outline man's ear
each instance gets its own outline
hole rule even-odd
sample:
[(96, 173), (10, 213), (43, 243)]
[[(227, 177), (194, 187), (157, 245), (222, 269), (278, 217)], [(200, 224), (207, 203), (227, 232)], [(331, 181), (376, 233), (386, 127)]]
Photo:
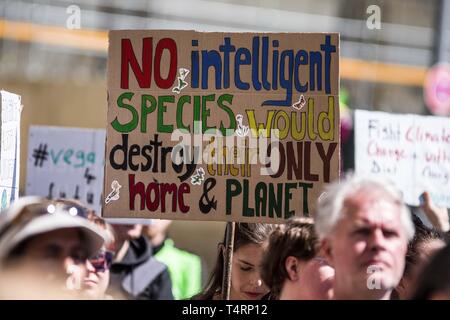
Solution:
[(298, 259), (292, 256), (288, 256), (285, 261), (285, 268), (289, 278), (292, 281), (298, 281), (299, 277), (299, 263)]
[(321, 245), (321, 251), (329, 264), (331, 265), (335, 264), (333, 262), (333, 253), (331, 245), (331, 240), (328, 238), (326, 238), (322, 240)]

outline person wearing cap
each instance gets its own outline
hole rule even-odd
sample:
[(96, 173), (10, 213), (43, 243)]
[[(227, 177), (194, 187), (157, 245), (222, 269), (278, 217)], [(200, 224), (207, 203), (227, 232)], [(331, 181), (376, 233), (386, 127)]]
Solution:
[(106, 293), (110, 282), (110, 270), (115, 252), (115, 236), (112, 227), (97, 216), (89, 216), (89, 220), (94, 222), (105, 232), (106, 238), (104, 246), (99, 251), (96, 255), (87, 260), (86, 265), (87, 273), (83, 281), (83, 285), (84, 297), (97, 300), (108, 300), (113, 299), (113, 296)]
[(93, 223), (103, 231), (105, 238), (105, 242), (101, 249), (93, 256), (86, 260), (86, 273), (81, 284), (82, 295), (83, 299), (98, 300), (108, 300), (113, 299), (112, 295), (106, 293), (110, 280), (110, 270), (115, 251), (115, 234), (112, 226), (103, 219), (96, 215), (95, 211), (88, 207), (82, 202), (78, 200), (65, 198), (55, 200), (55, 202), (64, 204), (69, 208), (75, 208), (78, 212), (83, 212), (82, 216), (86, 216), (87, 219)]
[[(0, 265), (1, 281), (0, 296), (6, 298), (68, 298), (79, 297), (71, 293), (78, 293), (81, 288), (82, 281), (86, 273), (86, 262), (88, 258), (96, 253), (103, 246), (104, 238), (102, 233), (97, 227), (82, 216), (83, 212), (73, 208), (38, 197), (23, 197), (14, 202), (10, 207), (0, 214)], [(69, 291), (71, 294), (67, 296), (63, 295)]]

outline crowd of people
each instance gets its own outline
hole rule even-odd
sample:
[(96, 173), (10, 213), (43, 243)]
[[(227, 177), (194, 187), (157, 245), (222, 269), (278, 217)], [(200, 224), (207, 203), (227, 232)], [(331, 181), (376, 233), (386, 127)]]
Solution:
[[(424, 193), (422, 209), (432, 225), (426, 224), (405, 205), (399, 191), (388, 182), (372, 178), (350, 175), (340, 181), (328, 185), (311, 218), (294, 217), (282, 224), (235, 223), (230, 290), (230, 300), (250, 300), (407, 299), (450, 299), (450, 248), (448, 243), (449, 221), (447, 210), (434, 206), (429, 195)], [(109, 219), (102, 219), (82, 203), (66, 199), (50, 200), (37, 197), (21, 197), (0, 214), (0, 299), (130, 299), (169, 300), (174, 299), (223, 300), (223, 281), (226, 255), (225, 238), (219, 243), (216, 263), (206, 284), (202, 287), (202, 262), (199, 257), (176, 247), (168, 235), (170, 221), (150, 219), (147, 225), (128, 225)]]

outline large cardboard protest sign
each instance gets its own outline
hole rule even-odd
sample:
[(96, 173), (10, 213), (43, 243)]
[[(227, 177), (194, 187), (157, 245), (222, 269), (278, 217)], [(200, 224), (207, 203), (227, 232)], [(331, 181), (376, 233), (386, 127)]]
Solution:
[(5, 208), (18, 197), (19, 193), (20, 154), (20, 122), (22, 107), (21, 96), (2, 90), (0, 92), (0, 127), (1, 140), (0, 155), (0, 194), (1, 198), (0, 207), (1, 211)]
[(108, 73), (108, 106), (103, 217), (119, 217), (260, 222), (281, 222), (292, 216), (312, 215), (324, 184), (335, 180), (339, 174), (339, 35), (332, 33), (205, 33), (191, 31), (145, 30), (139, 31), (110, 31), (109, 36)]
[(105, 129), (92, 129), (46, 126), (31, 126), (29, 132), (26, 194), (47, 197), (51, 199), (62, 198), (78, 199), (99, 213), (101, 209), (101, 195), (103, 188)]
[(355, 114), (355, 167), (356, 173), (364, 175), (375, 175), (382, 176), (393, 181), (403, 193), (404, 199), (409, 205), (418, 206), (420, 202), (419, 197), (424, 191), (428, 191), (437, 205), (450, 208), (450, 119), (441, 117), (395, 114), (357, 110)]

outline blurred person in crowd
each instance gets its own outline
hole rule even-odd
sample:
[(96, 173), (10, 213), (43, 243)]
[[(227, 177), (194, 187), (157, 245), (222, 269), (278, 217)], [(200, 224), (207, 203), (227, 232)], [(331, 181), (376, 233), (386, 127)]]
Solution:
[(106, 219), (107, 222), (111, 222), (115, 235), (115, 240), (116, 254), (111, 267), (110, 272), (111, 277), (108, 291), (114, 298), (129, 299), (168, 300), (173, 300), (170, 276), (166, 265), (156, 260), (153, 254), (151, 245), (147, 239), (142, 234), (142, 224), (131, 225), (121, 224), (114, 224), (112, 219)]
[(264, 255), (261, 270), (263, 280), (269, 287), (271, 291), (271, 295), (270, 299), (289, 300), (327, 300), (332, 298), (332, 288), (334, 277), (334, 270), (319, 253), (319, 241), (314, 229), (314, 225), (312, 219), (304, 218), (294, 218), (281, 225), (270, 235), (269, 244)]
[(106, 294), (110, 280), (110, 270), (115, 252), (115, 238), (114, 231), (111, 226), (102, 219), (95, 216), (90, 216), (90, 220), (97, 224), (101, 228), (105, 231), (105, 244), (96, 255), (87, 260), (86, 269), (87, 267), (87, 273), (83, 283), (84, 296), (87, 298), (101, 300), (112, 299), (112, 295)]
[(444, 248), (439, 250), (431, 259), (429, 263), (424, 268), (419, 277), (416, 290), (412, 297), (415, 300), (450, 300), (450, 246), (448, 243)]
[(68, 206), (37, 197), (24, 197), (15, 201), (10, 207), (0, 214), (0, 267), (2, 275), (2, 287), (0, 295), (5, 298), (23, 298), (40, 299), (81, 298), (82, 282), (86, 274), (86, 260), (101, 248), (104, 242), (104, 237), (101, 231), (84, 217), (85, 212), (72, 206)]
[(172, 284), (172, 292), (175, 299), (187, 299), (200, 292), (201, 288), (202, 272), (202, 263), (200, 257), (196, 255), (178, 248), (174, 245), (174, 241), (168, 237), (168, 229), (172, 222), (171, 220), (165, 220), (153, 219), (149, 225), (143, 227), (143, 232), (149, 239), (152, 245), (154, 251), (154, 255), (157, 260), (165, 264), (168, 268)]
[[(261, 277), (260, 268), (264, 250), (268, 243), (268, 238), (276, 226), (271, 224), (251, 223), (236, 223), (234, 239), (230, 295), (230, 300), (259, 300), (269, 292), (269, 288), (266, 286)], [(221, 300), (222, 282), (224, 273), (225, 243), (227, 230), (225, 230), (225, 236), (223, 242), (219, 244), (219, 250), (215, 267), (205, 288), (202, 293), (192, 298), (196, 300)]]
[(448, 239), (447, 235), (433, 228), (429, 228), (422, 222), (418, 216), (413, 215), (413, 220), (415, 228), (415, 233), (413, 239), (409, 242), (406, 257), (404, 274), (399, 284), (396, 289), (396, 293), (398, 298), (403, 300), (411, 298), (413, 292), (414, 292), (418, 277), (422, 270), (427, 264), (435, 253), (444, 247)]
[(55, 202), (64, 204), (68, 207), (72, 208), (76, 208), (81, 212), (85, 212), (84, 216), (102, 230), (105, 237), (105, 243), (95, 255), (86, 260), (86, 274), (82, 282), (82, 290), (83, 298), (99, 300), (112, 299), (111, 295), (106, 294), (110, 279), (110, 269), (114, 255), (115, 247), (115, 238), (114, 231), (111, 225), (101, 218), (96, 215), (94, 210), (90, 209), (81, 202), (74, 199), (59, 199)]
[(335, 269), (334, 294), (334, 299), (390, 299), (392, 292), (399, 282), (403, 274), (408, 241), (412, 239), (414, 234), (414, 226), (411, 220), (410, 212), (403, 202), (400, 193), (392, 184), (380, 179), (353, 176), (349, 176), (340, 183), (335, 182), (327, 187), (324, 194), (318, 204), (318, 209), (315, 219), (317, 233), (321, 239), (326, 258)]

